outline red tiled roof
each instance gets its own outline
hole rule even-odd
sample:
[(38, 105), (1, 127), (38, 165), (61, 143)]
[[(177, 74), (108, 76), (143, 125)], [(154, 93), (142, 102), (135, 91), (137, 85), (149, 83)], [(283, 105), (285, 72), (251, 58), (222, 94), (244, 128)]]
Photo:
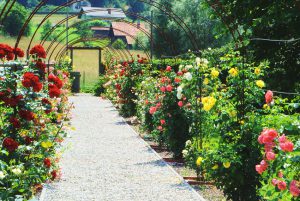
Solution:
[(114, 35), (117, 36), (125, 36), (128, 44), (134, 44), (135, 40), (134, 38), (138, 35), (139, 32), (143, 33), (144, 29), (148, 34), (149, 32), (149, 31), (146, 27), (144, 23), (140, 23), (140, 30), (136, 25), (138, 24), (132, 25), (130, 23), (122, 22), (112, 22), (112, 26)]

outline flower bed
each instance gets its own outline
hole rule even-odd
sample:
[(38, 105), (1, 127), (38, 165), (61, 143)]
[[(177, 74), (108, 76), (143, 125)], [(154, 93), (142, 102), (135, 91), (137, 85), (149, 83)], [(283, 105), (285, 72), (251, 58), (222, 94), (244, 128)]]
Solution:
[[(277, 196), (289, 200), (295, 200), (299, 195), (299, 142), (299, 127), (300, 121), (297, 104), (292, 103), (298, 101), (299, 97), (289, 99), (274, 95), (272, 91), (267, 90), (267, 84), (262, 80), (269, 69), (268, 62), (254, 63), (247, 63), (239, 52), (231, 51), (224, 53), (213, 50), (208, 50), (203, 53), (203, 59), (197, 58), (193, 54), (188, 54), (187, 58), (172, 66), (165, 65), (163, 69), (161, 65), (149, 64), (139, 57), (137, 62), (125, 62), (110, 68), (107, 74), (102, 80), (107, 80), (105, 93), (120, 109), (121, 113), (127, 116), (137, 116), (142, 128), (150, 133), (152, 138), (172, 151), (176, 158), (184, 157), (186, 165), (196, 170), (200, 181), (213, 181), (218, 188), (223, 190), (228, 199), (237, 200), (258, 200), (262, 199), (275, 200)], [(272, 143), (273, 149), (264, 154), (262, 163), (262, 148), (257, 140), (261, 131), (266, 128), (278, 129), (290, 139), (278, 146)], [(284, 176), (278, 179), (277, 172), (282, 172)], [(285, 149), (289, 150), (287, 155)]]
[[(21, 49), (14, 49), (5, 44), (0, 44), (0, 58), (5, 67), (4, 72), (0, 78), (0, 122), (1, 126), (0, 133), (0, 200), (16, 200), (14, 199), (26, 200), (30, 198), (42, 187), (41, 184), (47, 181), (56, 179), (60, 173), (58, 163), (60, 154), (58, 149), (66, 134), (66, 129), (68, 125), (69, 114), (71, 107), (68, 102), (69, 79), (68, 78), (67, 64), (49, 69), (49, 74), (46, 69), (46, 65), (43, 60), (46, 58), (46, 53), (41, 45), (34, 46), (30, 51), (31, 57), (28, 66), (23, 66), (21, 58), (25, 55)], [(8, 62), (15, 59), (13, 63)]]

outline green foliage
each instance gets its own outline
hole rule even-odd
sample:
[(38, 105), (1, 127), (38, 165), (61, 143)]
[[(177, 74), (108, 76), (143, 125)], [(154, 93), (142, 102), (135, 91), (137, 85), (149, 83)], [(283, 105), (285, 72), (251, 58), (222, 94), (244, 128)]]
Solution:
[[(212, 16), (218, 19), (221, 14), (229, 27), (234, 27), (235, 31), (238, 28), (244, 40), (247, 40), (255, 38), (261, 38), (275, 40), (287, 40), (300, 38), (300, 21), (299, 2), (291, 0), (277, 1), (259, 1), (243, 0), (233, 1), (221, 0), (218, 5), (222, 5), (222, 9), (219, 7), (215, 8), (219, 11), (218, 15), (216, 12), (212, 12)], [(248, 48), (248, 53), (253, 53), (255, 61), (261, 61), (267, 59), (269, 60), (271, 68), (267, 76), (267, 80), (272, 89), (282, 91), (295, 91), (297, 85), (299, 85), (300, 67), (298, 52), (300, 45), (300, 41), (288, 42), (264, 41), (250, 40)], [(241, 9), (241, 7), (246, 7), (247, 9)]]
[[(4, 32), (12, 36), (18, 36), (21, 29), (25, 22), (29, 14), (27, 9), (21, 5), (17, 3), (15, 3), (15, 4), (10, 11), (6, 19), (3, 23), (3, 28)], [(30, 35), (31, 27), (30, 23), (25, 30), (23, 35), (27, 36)]]
[[(45, 24), (42, 26), (41, 39), (42, 40), (46, 35), (49, 31), (50, 30), (52, 29), (52, 24), (48, 19)], [(56, 34), (51, 34), (51, 35), (47, 37), (47, 41), (52, 41), (54, 38)]]
[(104, 86), (104, 83), (105, 85), (108, 81), (107, 77), (103, 76), (100, 76), (97, 83), (96, 83), (94, 87), (93, 92), (95, 96), (100, 96), (106, 92), (106, 90)]
[(112, 43), (112, 47), (116, 49), (125, 49), (127, 45), (125, 43), (122, 39), (118, 39)]

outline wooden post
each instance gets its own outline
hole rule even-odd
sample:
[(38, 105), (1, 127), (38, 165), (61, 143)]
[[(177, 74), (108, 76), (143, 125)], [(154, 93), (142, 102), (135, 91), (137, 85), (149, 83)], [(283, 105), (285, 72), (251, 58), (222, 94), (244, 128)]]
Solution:
[(70, 48), (71, 52), (71, 69), (74, 70), (73, 67), (73, 48)]
[(100, 75), (104, 74), (104, 70), (102, 66), (102, 57), (101, 53), (102, 53), (101, 49), (99, 47), (99, 75)]

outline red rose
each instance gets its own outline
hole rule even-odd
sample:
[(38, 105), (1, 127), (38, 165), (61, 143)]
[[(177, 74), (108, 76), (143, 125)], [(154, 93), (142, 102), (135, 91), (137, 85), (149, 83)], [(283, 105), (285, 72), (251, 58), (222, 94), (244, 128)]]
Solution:
[(30, 54), (33, 55), (35, 55), (40, 58), (46, 58), (46, 53), (42, 45), (38, 45), (34, 46), (30, 51)]
[(13, 117), (11, 117), (9, 121), (10, 121), (10, 122), (13, 126), (15, 128), (20, 128), (21, 126), (20, 122), (17, 118)]
[(26, 72), (26, 74), (25, 72), (23, 76), (22, 85), (27, 88), (28, 88), (32, 87), (34, 91), (34, 92), (38, 92), (41, 91), (41, 90), (43, 86), (39, 79), (39, 77), (34, 74), (30, 72)]
[(36, 61), (35, 67), (43, 72), (45, 72), (46, 66), (46, 64), (40, 60)]
[(18, 141), (17, 143), (14, 139), (7, 137), (9, 138), (5, 138), (3, 142), (3, 147), (7, 149), (9, 152), (13, 152), (18, 148), (19, 144)]
[(48, 82), (53, 82), (57, 87), (57, 88), (61, 89), (63, 86), (63, 84), (59, 77), (55, 76), (54, 74), (50, 74), (48, 77)]
[(178, 104), (179, 107), (183, 107), (183, 102), (181, 101), (179, 101)]
[(0, 59), (3, 59), (5, 56), (6, 55), (4, 50), (2, 49), (0, 49)]
[(30, 111), (26, 110), (20, 110), (19, 113), (20, 117), (28, 121), (30, 121), (34, 120), (34, 113)]
[(59, 97), (61, 93), (61, 91), (57, 86), (53, 84), (49, 84), (49, 94), (50, 98)]
[(25, 141), (26, 145), (30, 145), (34, 140), (34, 139), (28, 136), (25, 136)]
[(52, 178), (50, 179), (55, 180), (57, 177), (57, 171), (55, 170), (54, 169), (51, 173)]
[(14, 52), (17, 56), (18, 57), (24, 57), (24, 55), (25, 55), (23, 50), (19, 48), (15, 48), (14, 51)]
[(48, 168), (52, 167), (51, 166), (51, 160), (49, 158), (45, 158), (44, 161), (44, 166)]

